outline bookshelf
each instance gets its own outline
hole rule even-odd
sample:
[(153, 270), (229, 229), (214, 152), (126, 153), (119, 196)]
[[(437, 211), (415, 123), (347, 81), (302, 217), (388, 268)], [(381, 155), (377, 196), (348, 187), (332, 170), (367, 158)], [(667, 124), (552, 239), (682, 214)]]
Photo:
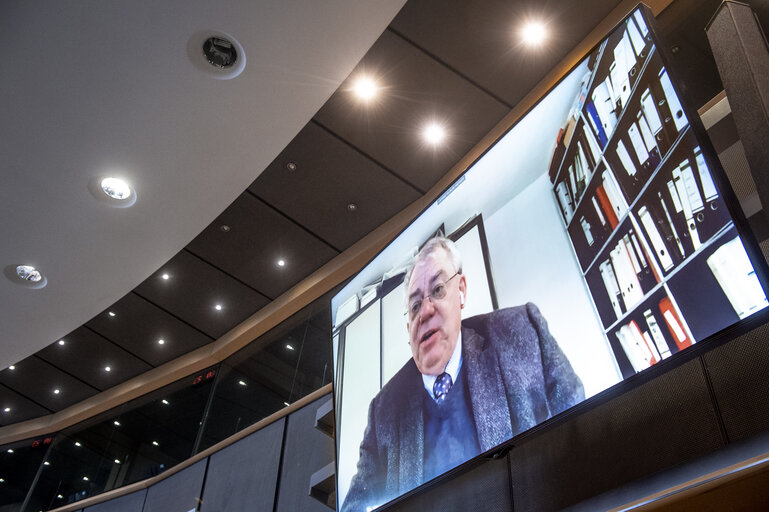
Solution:
[(624, 378), (645, 369), (765, 306), (767, 302), (737, 233), (727, 207), (712, 178), (708, 165), (640, 11), (635, 12), (589, 58), (589, 69), (567, 119), (559, 133), (549, 172), (553, 192), (583, 277), (603, 329)]

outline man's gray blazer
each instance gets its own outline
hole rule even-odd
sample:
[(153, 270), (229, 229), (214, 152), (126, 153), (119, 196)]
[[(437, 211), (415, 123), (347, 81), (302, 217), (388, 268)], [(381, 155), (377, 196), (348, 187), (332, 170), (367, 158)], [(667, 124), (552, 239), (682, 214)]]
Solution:
[[(462, 322), (462, 371), (466, 378), (480, 450), (484, 452), (583, 400), (584, 394), (582, 383), (549, 331), (545, 320), (535, 305), (528, 304), (468, 318)], [(423, 483), (424, 441), (423, 400), (427, 393), (416, 365), (412, 358), (382, 389), (371, 402), (357, 469), (342, 508), (342, 512), (365, 511), (367, 507), (380, 505)]]

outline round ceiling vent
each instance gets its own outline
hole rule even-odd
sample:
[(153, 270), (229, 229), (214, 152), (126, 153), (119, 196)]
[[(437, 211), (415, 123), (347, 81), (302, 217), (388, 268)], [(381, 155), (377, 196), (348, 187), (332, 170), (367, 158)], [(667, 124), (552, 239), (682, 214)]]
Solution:
[(242, 45), (231, 35), (221, 32), (208, 30), (195, 33), (187, 42), (187, 54), (194, 67), (215, 79), (231, 79), (237, 77), (245, 69), (246, 56)]

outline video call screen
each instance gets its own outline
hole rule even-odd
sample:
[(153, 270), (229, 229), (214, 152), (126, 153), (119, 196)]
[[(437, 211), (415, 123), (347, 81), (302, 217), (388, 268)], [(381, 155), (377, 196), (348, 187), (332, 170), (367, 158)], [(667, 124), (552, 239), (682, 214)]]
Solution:
[(766, 264), (752, 260), (738, 231), (719, 183), (727, 183), (711, 152), (700, 147), (705, 134), (688, 122), (695, 113), (684, 109), (677, 87), (656, 44), (648, 10), (635, 10), (415, 220), (332, 299), (333, 343), (335, 378), (338, 508), (343, 511), (373, 510), (631, 376), (645, 370), (768, 306), (766, 293), (753, 267)]

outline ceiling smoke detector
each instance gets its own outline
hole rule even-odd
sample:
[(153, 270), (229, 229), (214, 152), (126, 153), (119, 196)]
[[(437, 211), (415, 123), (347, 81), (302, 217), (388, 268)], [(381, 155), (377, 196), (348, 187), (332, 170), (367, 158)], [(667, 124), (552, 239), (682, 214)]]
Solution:
[(234, 44), (227, 39), (222, 37), (212, 36), (207, 39), (203, 44), (203, 52), (208, 62), (213, 66), (219, 69), (228, 69), (233, 67), (238, 58), (238, 53)]

